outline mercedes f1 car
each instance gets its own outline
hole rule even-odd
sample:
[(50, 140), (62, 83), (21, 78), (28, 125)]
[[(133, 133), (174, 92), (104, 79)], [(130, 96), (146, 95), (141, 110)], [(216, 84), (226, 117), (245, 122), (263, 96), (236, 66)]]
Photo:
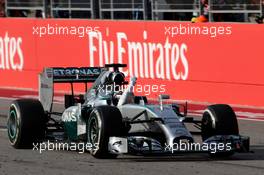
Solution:
[[(132, 76), (129, 82), (119, 68), (127, 66), (123, 64), (109, 64), (104, 67), (60, 68), (45, 68), (43, 72), (39, 75), (39, 100), (33, 99), (18, 99), (12, 102), (9, 113), (7, 126), (9, 139), (11, 144), (14, 148), (26, 148), (31, 147), (35, 143), (58, 140), (67, 142), (82, 143), (88, 143), (92, 145), (89, 151), (95, 158), (113, 158), (120, 154), (146, 155), (174, 155), (179, 153), (196, 152), (206, 152), (213, 156), (229, 156), (237, 152), (249, 152), (249, 137), (239, 135), (238, 122), (235, 114), (230, 106), (223, 104), (210, 105), (205, 110), (200, 121), (187, 115), (187, 106), (182, 110), (181, 104), (165, 103), (169, 97), (168, 95), (159, 95), (159, 103), (153, 104), (149, 103), (146, 96), (134, 96), (133, 89), (137, 79)], [(66, 94), (64, 104), (65, 108), (63, 112), (53, 112), (54, 83), (71, 83), (72, 94)], [(85, 87), (85, 95), (74, 95), (73, 83), (83, 83)], [(186, 128), (186, 123), (190, 123), (200, 130), (193, 132)], [(201, 136), (200, 143), (194, 139), (194, 134), (198, 134)], [(88, 83), (94, 83), (88, 89)], [(120, 86), (126, 87), (120, 92)]]

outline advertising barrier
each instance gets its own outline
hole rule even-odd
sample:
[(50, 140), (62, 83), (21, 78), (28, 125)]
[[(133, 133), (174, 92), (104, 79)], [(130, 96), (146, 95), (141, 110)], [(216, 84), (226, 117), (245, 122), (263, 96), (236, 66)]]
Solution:
[[(263, 79), (264, 71), (263, 67), (264, 63), (263, 54), (264, 26), (255, 24), (207, 23), (195, 24), (180, 22), (164, 22), (88, 20), (24, 19), (9, 19), (1, 18), (0, 23), (0, 87), (25, 88), (38, 89), (38, 74), (46, 67), (73, 67), (102, 66), (108, 63), (125, 63), (129, 67), (122, 69), (129, 77), (134, 76), (138, 77), (138, 84), (144, 85), (141, 90), (154, 99), (161, 93), (170, 94), (172, 99), (198, 101), (202, 102), (235, 104), (264, 107), (264, 83)], [(66, 90), (62, 86), (57, 90)]]

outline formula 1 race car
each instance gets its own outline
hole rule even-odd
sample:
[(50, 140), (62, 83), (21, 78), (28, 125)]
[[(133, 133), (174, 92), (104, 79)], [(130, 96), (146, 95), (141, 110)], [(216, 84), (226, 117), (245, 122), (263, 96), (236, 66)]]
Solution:
[[(9, 139), (11, 144), (14, 148), (31, 148), (38, 143), (50, 141), (61, 141), (79, 143), (89, 143), (91, 146), (89, 151), (95, 158), (113, 158), (120, 154), (143, 155), (141, 156), (154, 155), (174, 155), (180, 153), (206, 152), (213, 156), (229, 156), (237, 152), (249, 152), (249, 137), (239, 135), (238, 122), (235, 114), (230, 106), (223, 104), (219, 104), (208, 106), (203, 113), (201, 121), (187, 115), (187, 108), (186, 104), (183, 111), (180, 104), (173, 104), (165, 103), (169, 97), (168, 95), (159, 95), (158, 104), (150, 104), (146, 96), (135, 96), (133, 91), (137, 78), (131, 77), (128, 83), (125, 76), (118, 68), (127, 66), (123, 64), (109, 64), (104, 67), (57, 68), (45, 68), (43, 72), (39, 75), (39, 100), (33, 99), (19, 99), (12, 102), (9, 113), (7, 126)], [(72, 94), (64, 96), (64, 103), (65, 109), (62, 113), (53, 111), (54, 83), (71, 83)], [(74, 95), (73, 83), (83, 83), (85, 86), (85, 95)], [(186, 128), (186, 123), (192, 124), (200, 131), (194, 133), (201, 135), (201, 143), (194, 140), (193, 132)], [(94, 83), (88, 90), (88, 83)], [(120, 90), (122, 86), (124, 90)]]

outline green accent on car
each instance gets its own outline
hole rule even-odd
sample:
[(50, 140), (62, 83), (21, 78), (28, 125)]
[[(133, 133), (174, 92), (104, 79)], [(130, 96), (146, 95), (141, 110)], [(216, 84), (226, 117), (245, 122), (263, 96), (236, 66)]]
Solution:
[(70, 141), (76, 141), (77, 139), (77, 123), (76, 121), (72, 121), (70, 122), (64, 122), (64, 128), (68, 138)]

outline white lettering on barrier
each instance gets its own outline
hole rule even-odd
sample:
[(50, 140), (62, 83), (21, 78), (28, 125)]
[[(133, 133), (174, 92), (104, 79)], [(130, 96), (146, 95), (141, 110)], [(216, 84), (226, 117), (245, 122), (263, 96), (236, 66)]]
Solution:
[[(119, 64), (124, 62), (124, 55), (127, 54), (128, 58), (127, 60), (129, 67), (127, 72), (124, 73), (127, 75), (134, 76), (142, 78), (158, 78), (162, 79), (187, 80), (189, 72), (189, 68), (188, 61), (186, 55), (188, 48), (185, 43), (177, 44), (179, 43), (171, 43), (167, 36), (164, 44), (160, 43), (153, 43), (148, 41), (147, 31), (143, 31), (143, 42), (129, 41), (127, 35), (122, 32), (116, 32), (116, 42), (112, 41), (105, 40), (103, 37), (101, 32), (89, 32), (89, 40), (90, 66), (94, 66), (95, 58), (99, 58), (99, 66), (102, 66), (114, 60), (113, 56), (117, 55)], [(182, 64), (183, 70), (178, 70), (179, 64)], [(115, 55), (115, 48), (117, 49), (117, 53)], [(114, 46), (115, 42), (117, 47)]]
[[(22, 70), (24, 65), (24, 58), (23, 53), (21, 48), (22, 42), (22, 38), (20, 37), (9, 37), (8, 32), (6, 32), (4, 37), (1, 37), (0, 35), (0, 69), (7, 70), (11, 69), (14, 70)], [(19, 61), (14, 61), (17, 60), (17, 56)]]

